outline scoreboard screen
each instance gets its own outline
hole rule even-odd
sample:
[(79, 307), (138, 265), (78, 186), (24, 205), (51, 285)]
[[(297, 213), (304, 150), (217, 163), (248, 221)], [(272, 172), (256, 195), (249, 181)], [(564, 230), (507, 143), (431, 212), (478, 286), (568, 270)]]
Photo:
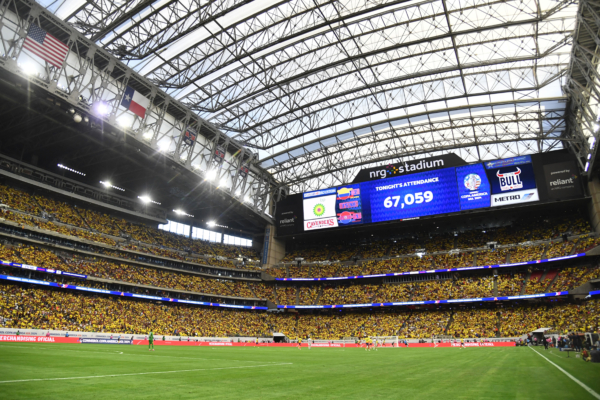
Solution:
[[(547, 168), (536, 161), (537, 170), (532, 161), (532, 156), (522, 156), (480, 163), (425, 170), (414, 173), (395, 176), (391, 172), (379, 174), (382, 178), (304, 193), (292, 204), (286, 204), (280, 213), (283, 234), (391, 221), (399, 221), (435, 215), (540, 201), (548, 197), (547, 192), (553, 190), (556, 185), (571, 180), (557, 180), (552, 177), (562, 174), (569, 156), (548, 154), (548, 162), (554, 162)], [(575, 191), (569, 187), (564, 192), (573, 198)], [(541, 178), (539, 169), (551, 178)], [(535, 155), (537, 161), (546, 156)], [(556, 157), (563, 163), (556, 163)], [(541, 181), (542, 187), (537, 186)]]
[(394, 220), (400, 220), (431, 215), (455, 212), (460, 210), (460, 205), (457, 188), (455, 168), (448, 168), (434, 171), (419, 173), (376, 181), (362, 183), (361, 186), (365, 209), (370, 210), (370, 222), (380, 222)]

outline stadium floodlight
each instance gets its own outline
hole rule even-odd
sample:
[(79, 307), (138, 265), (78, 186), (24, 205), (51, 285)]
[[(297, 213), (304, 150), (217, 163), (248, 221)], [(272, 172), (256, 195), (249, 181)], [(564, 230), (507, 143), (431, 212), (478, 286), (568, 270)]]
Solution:
[(596, 124), (595, 124), (593, 128), (593, 129), (594, 132), (598, 132), (599, 128), (600, 130), (600, 125)]
[(74, 113), (73, 119), (75, 123), (79, 123), (83, 120), (82, 116), (78, 113), (76, 113), (75, 115)]
[(25, 74), (30, 76), (35, 74), (36, 72), (36, 68), (30, 63), (26, 63), (21, 66), (22, 69)]
[(589, 168), (590, 163), (588, 161), (585, 166), (585, 167), (584, 171), (587, 172)]
[(214, 221), (208, 221), (207, 224), (209, 227), (214, 227), (216, 226), (216, 222)]
[(163, 143), (158, 144), (159, 151), (166, 152), (169, 148), (170, 147), (169, 143), (165, 142), (161, 142)]
[(174, 209), (173, 212), (179, 215), (183, 215), (194, 218), (194, 215), (187, 214), (186, 212), (180, 209)]
[(117, 124), (122, 128), (127, 128), (129, 124), (129, 121), (125, 118), (122, 117), (116, 120)]
[(103, 116), (108, 115), (109, 111), (109, 109), (108, 105), (104, 102), (98, 102), (94, 108), (97, 114), (101, 116)]
[(593, 137), (590, 137), (588, 141), (589, 141), (590, 149), (591, 150), (593, 149), (596, 141), (596, 138), (592, 136)]
[(99, 182), (107, 188), (112, 188), (121, 191), (125, 192), (125, 189), (112, 185), (109, 181), (101, 181)]
[(138, 200), (139, 198), (143, 203), (147, 204), (148, 203), (152, 203), (157, 205), (161, 205), (161, 203), (153, 200), (148, 196), (146, 195), (142, 195), (144, 196), (138, 196)]
[(62, 164), (57, 164), (58, 167), (62, 169), (66, 170), (70, 172), (84, 176), (86, 176), (86, 174), (82, 172), (75, 170), (66, 166)]
[(212, 169), (208, 171), (207, 171), (205, 180), (207, 180), (211, 181), (215, 179), (217, 174), (217, 171), (213, 169)]
[(235, 196), (238, 197), (242, 196), (241, 195), (241, 190), (239, 189), (235, 192)]
[(252, 199), (248, 196), (247, 195), (244, 199), (245, 202), (247, 203), (251, 203), (252, 201)]

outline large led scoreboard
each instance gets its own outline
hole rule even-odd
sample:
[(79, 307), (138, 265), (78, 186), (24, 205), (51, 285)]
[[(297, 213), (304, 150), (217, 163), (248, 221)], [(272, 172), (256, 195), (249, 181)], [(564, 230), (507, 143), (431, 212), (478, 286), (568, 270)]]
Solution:
[[(571, 156), (561, 153), (561, 163), (546, 164), (541, 161), (536, 170), (532, 156), (522, 156), (499, 160), (441, 168), (437, 165), (422, 172), (393, 176), (398, 168), (386, 173), (377, 175), (378, 179), (331, 188), (302, 193), (301, 198), (295, 197), (277, 211), (279, 234), (297, 233), (355, 225), (414, 219), (428, 216), (527, 203), (540, 201), (540, 190), (546, 198), (555, 186), (561, 186), (562, 192), (553, 199), (574, 197), (582, 195), (579, 172)], [(419, 163), (423, 170), (432, 164)], [(408, 163), (402, 170), (409, 168)], [(548, 178), (544, 179), (544, 170)], [(299, 200), (303, 206), (298, 207)], [(557, 160), (551, 157), (547, 160)]]

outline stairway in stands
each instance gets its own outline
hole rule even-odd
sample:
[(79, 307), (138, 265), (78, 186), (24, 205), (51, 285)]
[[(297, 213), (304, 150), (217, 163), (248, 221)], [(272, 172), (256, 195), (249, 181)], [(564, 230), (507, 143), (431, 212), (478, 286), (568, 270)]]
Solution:
[(558, 269), (552, 269), (546, 272), (545, 281), (547, 284), (545, 292), (547, 292), (551, 290), (552, 286), (558, 277), (559, 271)]

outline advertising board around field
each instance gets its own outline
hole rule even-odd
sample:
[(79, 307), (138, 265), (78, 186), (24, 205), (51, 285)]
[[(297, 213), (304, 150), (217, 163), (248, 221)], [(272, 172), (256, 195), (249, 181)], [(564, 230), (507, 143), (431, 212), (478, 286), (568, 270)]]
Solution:
[(128, 345), (132, 344), (132, 340), (126, 339), (113, 339), (91, 338), (81, 338), (79, 343), (101, 344), (124, 344)]
[(14, 335), (0, 335), (0, 342), (16, 342), (39, 343), (78, 343), (80, 338), (72, 337), (58, 337), (36, 336)]

